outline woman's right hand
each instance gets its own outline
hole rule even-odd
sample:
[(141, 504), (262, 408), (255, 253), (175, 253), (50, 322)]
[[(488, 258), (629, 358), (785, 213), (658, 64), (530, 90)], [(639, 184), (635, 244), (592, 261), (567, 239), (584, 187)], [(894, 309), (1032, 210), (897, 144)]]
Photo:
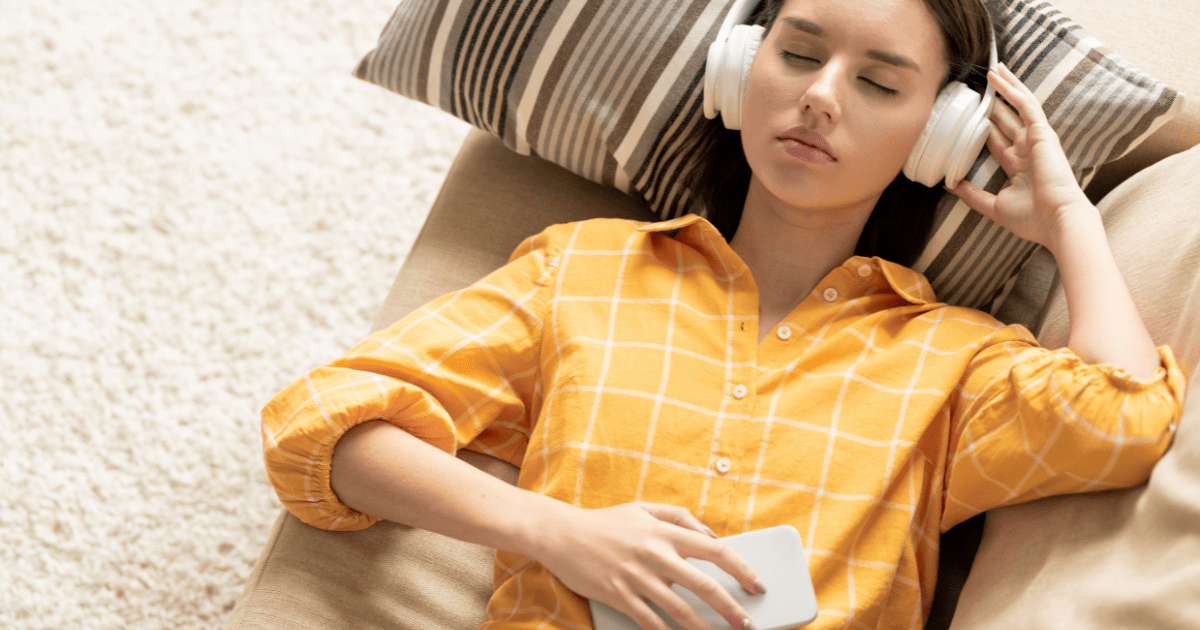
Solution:
[(749, 566), (685, 508), (639, 502), (592, 510), (567, 507), (564, 518), (557, 518), (540, 539), (540, 546), (534, 557), (569, 588), (581, 596), (600, 601), (628, 615), (645, 630), (669, 630), (667, 626), (646, 602), (653, 602), (687, 630), (711, 630), (695, 611), (671, 589), (671, 584), (679, 584), (691, 591), (721, 614), (735, 630), (756, 630), (746, 612), (718, 582), (688, 562), (685, 558), (696, 558), (711, 562), (732, 576), (750, 593), (762, 592), (761, 582)]

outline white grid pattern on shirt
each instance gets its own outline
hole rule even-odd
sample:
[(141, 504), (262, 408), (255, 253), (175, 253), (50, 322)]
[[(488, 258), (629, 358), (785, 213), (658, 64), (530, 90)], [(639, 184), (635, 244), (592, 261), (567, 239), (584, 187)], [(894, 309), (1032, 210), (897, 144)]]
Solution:
[[(624, 248), (575, 248), (584, 224), (577, 224), (556, 256), (544, 255), (546, 269), (527, 291), (512, 293), (485, 280), (474, 290), (500, 295), (511, 307), (477, 332), (459, 323), (457, 296), (420, 311), (386, 336), (373, 336), (373, 345), (348, 359), (387, 351), (416, 364), (421, 372), (436, 378), (443, 365), (467, 345), (488, 347), (491, 334), (517, 315), (549, 327), (542, 337), (553, 344), (548, 361), (561, 362), (566, 351), (593, 347), (590, 356), (599, 357), (600, 370), (595, 384), (548, 383), (540, 418), (554, 418), (570, 411), (557, 409), (560, 394), (591, 393), (590, 410), (582, 437), (552, 436), (550, 421), (528, 428), (509, 420), (491, 425), (513, 431), (503, 442), (475, 446), (492, 453), (512, 447), (528, 437), (540, 436), (540, 450), (527, 452), (525, 461), (546, 464), (574, 450), (577, 454), (573, 500), (579, 506), (589, 485), (605, 482), (588, 478), (590, 457), (627, 458), (636, 474), (634, 501), (645, 496), (651, 464), (701, 478), (696, 517), (705, 520), (714, 484), (745, 486), (743, 506), (725, 500), (712, 517), (753, 527), (762, 488), (784, 489), (811, 496), (812, 506), (803, 540), (810, 557), (832, 559), (844, 567), (850, 601), (848, 611), (821, 610), (856, 626), (857, 570), (888, 570), (894, 583), (920, 590), (920, 584), (893, 562), (859, 556), (859, 538), (849, 538), (849, 548), (827, 548), (818, 543), (827, 502), (854, 503), (901, 513), (910, 521), (908, 533), (933, 550), (937, 545), (936, 514), (928, 509), (919, 513), (918, 482), (936, 494), (942, 486), (943, 463), (917, 448), (907, 415), (918, 401), (927, 414), (930, 404), (957, 395), (965, 406), (975, 406), (984, 396), (983, 390), (969, 391), (952, 380), (934, 387), (923, 376), (927, 361), (943, 362), (979, 349), (985, 337), (1000, 330), (997, 324), (933, 306), (910, 321), (921, 326), (920, 338), (896, 339), (885, 318), (859, 330), (843, 323), (849, 313), (864, 314), (883, 286), (868, 287), (855, 296), (843, 286), (839, 304), (829, 305), (811, 333), (801, 324), (792, 342), (807, 341), (809, 350), (828, 343), (857, 340), (857, 359), (843, 366), (809, 370), (798, 356), (783, 365), (761, 365), (738, 354), (740, 325), (755, 317), (739, 312), (735, 286), (747, 271), (731, 268), (723, 256), (717, 256), (710, 277), (716, 291), (725, 291), (724, 312), (709, 313), (681, 297), (684, 276), (707, 268), (684, 258), (685, 247), (664, 237), (626, 232)], [(835, 456), (852, 446), (887, 450), (881, 476), (892, 480), (902, 460), (933, 467), (925, 482), (908, 473), (900, 479), (904, 500), (893, 500), (875, 490), (856, 492), (829, 488)], [(1037, 472), (1059, 472), (1044, 457), (1064, 428), (1060, 418), (1047, 440), (1037, 446), (1024, 442), (1029, 469), (1016, 475), (1009, 469), (999, 479), (980, 458), (976, 445), (1023, 422), (1019, 412), (976, 436), (974, 426), (964, 428), (961, 449), (950, 465), (970, 462), (980, 476), (1012, 499)], [(769, 450), (779, 432), (808, 432), (825, 440), (816, 484), (782, 476), (793, 469), (772, 469)], [(620, 448), (596, 440), (595, 428), (609, 400), (645, 399), (647, 429), (641, 450)], [(666, 413), (676, 420), (682, 411), (711, 423), (711, 436), (702, 466), (657, 449)], [(723, 374), (719, 404), (694, 403), (671, 393), (675, 361), (690, 361)], [(462, 396), (456, 423), (470, 422), (479, 431), (490, 420), (477, 413), (499, 394), (530, 380), (541, 365), (498, 377), (491, 385)], [(642, 236), (661, 241), (675, 263), (669, 297), (638, 297), (638, 265), (665, 265), (664, 258), (633, 244)], [(857, 415), (847, 420), (848, 397), (872, 392), (879, 397), (899, 397), (899, 412), (883, 438)], [(663, 306), (667, 310), (663, 342), (621, 339), (624, 309)], [(663, 359), (642, 390), (611, 382), (618, 358), (636, 350), (656, 352)], [(834, 391), (825, 380), (837, 385), (828, 423), (808, 419), (803, 406), (780, 413), (784, 393), (794, 387)], [(723, 357), (716, 358), (680, 344), (680, 316), (714, 325), (705, 334), (724, 331)], [(1093, 437), (1119, 446), (1153, 443), (1156, 437), (1126, 437), (1123, 410), (1117, 433), (1107, 432), (1074, 412), (1068, 397), (1054, 390), (1064, 418), (1084, 428)], [(563, 332), (563, 307), (608, 308), (603, 337)], [(871, 356), (908, 347), (917, 354), (911, 370), (901, 375), (864, 376), (859, 370)], [(336, 424), (325, 408), (324, 398), (369, 382), (386, 409), (390, 393), (377, 375), (369, 379), (341, 382), (321, 390), (308, 380), (310, 400), (330, 427)], [(728, 441), (747, 438), (762, 440), (753, 446), (754, 464), (750, 469), (719, 473), (714, 465)], [(616, 268), (611, 298), (575, 294), (564, 284), (570, 273), (591, 273), (605, 278), (612, 267)], [(431, 327), (456, 340), (429, 360), (407, 348), (406, 335), (427, 333)], [(734, 409), (732, 391), (739, 374), (750, 374), (748, 403), (752, 412)], [(551, 273), (556, 275), (547, 313), (527, 306)], [(323, 455), (318, 447), (309, 455), (305, 495), (317, 502), (328, 489), (308, 487), (314, 464)], [(1075, 479), (1082, 485), (1100, 488), (1119, 457), (1114, 451), (1097, 479)], [(923, 297), (928, 290), (919, 279), (894, 292)], [(700, 231), (700, 240), (717, 252), (726, 246), (709, 231)], [(765, 405), (756, 402), (758, 383), (775, 382)], [(266, 435), (273, 446), (291, 423), (290, 417)], [(945, 336), (966, 338), (971, 341), (944, 348)], [(947, 491), (944, 501), (967, 506), (963, 498)], [(1001, 382), (1003, 376), (995, 374), (984, 387)], [(544, 493), (551, 478), (548, 474), (539, 482)], [(723, 513), (730, 508), (744, 510), (738, 515)], [(620, 369), (638, 369), (625, 360)], [(1060, 385), (1050, 373), (1050, 388)]]

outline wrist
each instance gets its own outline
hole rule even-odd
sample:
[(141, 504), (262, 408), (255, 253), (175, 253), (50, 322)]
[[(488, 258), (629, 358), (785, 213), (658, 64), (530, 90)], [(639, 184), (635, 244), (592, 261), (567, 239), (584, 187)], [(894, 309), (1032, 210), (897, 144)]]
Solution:
[(504, 549), (532, 559), (543, 564), (552, 544), (565, 538), (561, 528), (568, 526), (572, 512), (581, 509), (547, 496), (530, 492), (526, 497), (530, 503), (513, 512), (520, 515), (509, 530), (506, 545)]
[(1098, 238), (1103, 239), (1107, 243), (1103, 225), (1098, 209), (1088, 201), (1084, 200), (1063, 207), (1056, 213), (1055, 218), (1042, 243), (1057, 258), (1062, 252), (1081, 240), (1088, 240)]

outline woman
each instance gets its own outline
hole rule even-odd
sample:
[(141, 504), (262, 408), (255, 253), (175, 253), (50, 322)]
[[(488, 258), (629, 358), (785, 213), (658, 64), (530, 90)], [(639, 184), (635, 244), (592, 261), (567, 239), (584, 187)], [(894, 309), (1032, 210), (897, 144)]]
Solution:
[[(507, 266), (466, 291), (439, 299), (286, 389), (264, 409), (264, 444), (270, 477), (284, 503), (308, 523), (331, 529), (362, 529), (381, 517), (497, 548), (496, 585), (486, 625), (575, 628), (589, 625), (586, 597), (604, 601), (650, 630), (666, 628), (646, 603), (654, 602), (689, 630), (704, 630), (706, 625), (669, 588), (675, 582), (695, 592), (739, 630), (754, 624), (735, 600), (683, 558), (712, 560), (753, 593), (761, 588), (753, 571), (716, 537), (790, 522), (803, 537), (821, 610), (812, 627), (920, 627), (934, 588), (938, 532), (988, 508), (1050, 494), (1131, 485), (1142, 481), (1168, 444), (1181, 407), (1182, 378), (1167, 348), (1155, 350), (1112, 261), (1097, 213), (1079, 189), (1035, 99), (1004, 67), (987, 78), (1013, 107), (997, 106), (989, 145), (1014, 183), (995, 197), (963, 182), (953, 192), (1019, 235), (1046, 245), (1059, 260), (1072, 318), (1071, 350), (1045, 351), (1020, 327), (1006, 327), (979, 312), (937, 304), (922, 276), (875, 254), (904, 222), (904, 204), (886, 199), (942, 85), (961, 69), (977, 63), (983, 18), (974, 0), (787, 0), (772, 6), (773, 21), (752, 67), (740, 139), (749, 168), (739, 218), (727, 221), (727, 239), (697, 216), (649, 226), (604, 220), (551, 228), (523, 244)], [(447, 455), (463, 447), (494, 454), (522, 467), (519, 487), (509, 486)]]

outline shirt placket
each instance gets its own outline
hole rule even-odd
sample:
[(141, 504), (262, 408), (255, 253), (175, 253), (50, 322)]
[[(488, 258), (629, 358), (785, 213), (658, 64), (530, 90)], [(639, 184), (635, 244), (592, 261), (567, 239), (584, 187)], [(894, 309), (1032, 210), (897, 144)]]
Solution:
[(754, 433), (747, 427), (752, 419), (757, 395), (757, 295), (747, 287), (740, 287), (735, 298), (734, 312), (739, 321), (735, 324), (729, 358), (731, 365), (725, 385), (724, 418), (710, 455), (708, 472), (711, 480), (709, 503), (711, 511), (705, 520), (723, 534), (740, 533), (747, 504), (748, 491), (745, 476), (752, 473), (755, 463), (746, 439)]

